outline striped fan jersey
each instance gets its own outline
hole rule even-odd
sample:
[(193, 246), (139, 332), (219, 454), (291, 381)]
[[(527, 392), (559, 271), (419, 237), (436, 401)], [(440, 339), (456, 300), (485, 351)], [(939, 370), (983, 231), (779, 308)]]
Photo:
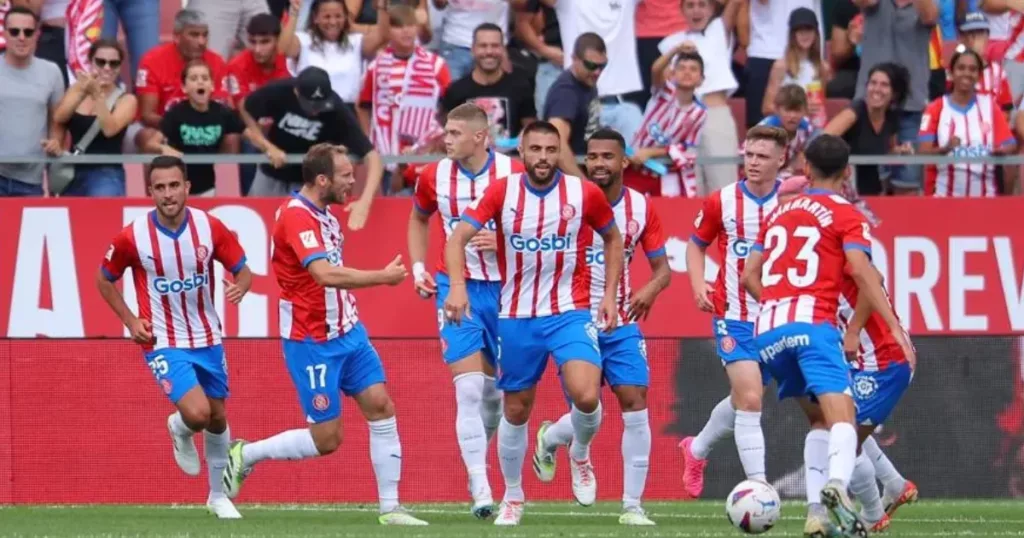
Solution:
[(299, 194), (295, 193), (279, 208), (272, 234), (273, 248), (272, 267), (281, 292), (279, 303), (279, 326), (281, 338), (293, 340), (310, 340), (322, 342), (342, 336), (354, 327), (358, 321), (355, 297), (347, 290), (327, 287), (317, 284), (306, 267), (315, 260), (325, 259), (331, 266), (343, 267), (342, 251), (344, 239), (339, 222), (329, 208), (321, 209)]
[[(477, 173), (467, 170), (454, 160), (446, 158), (429, 165), (419, 174), (414, 193), (414, 207), (421, 213), (428, 216), (438, 212), (442, 223), (444, 243), (450, 237), (462, 214), (472, 202), (483, 196), (485, 189), (497, 179), (506, 178), (513, 174), (526, 171), (522, 163), (505, 155), (491, 151), (486, 165)], [(465, 277), (472, 280), (489, 281), (501, 281), (501, 276), (496, 253), (481, 251), (471, 244), (466, 246), (466, 264)], [(437, 270), (447, 274), (443, 248), (437, 263)], [(484, 224), (487, 229), (494, 231), (497, 227), (492, 220)]]
[(615, 223), (613, 211), (603, 192), (591, 182), (578, 177), (564, 175), (559, 171), (545, 190), (538, 190), (530, 184), (526, 174), (515, 174), (506, 179), (499, 179), (485, 190), (484, 196), (474, 201), (461, 217), (478, 230), (488, 221), (495, 220), (497, 227), (498, 261), (502, 284), (499, 318), (536, 318), (590, 308), (592, 272), (585, 259), (588, 248), (593, 245), (594, 231), (603, 234)]
[(222, 339), (222, 324), (215, 309), (214, 296), (213, 261), (218, 261), (234, 275), (242, 270), (246, 262), (245, 254), (236, 237), (221, 221), (201, 210), (187, 207), (185, 217), (178, 230), (170, 230), (158, 223), (156, 209), (140, 216), (115, 236), (100, 267), (104, 275), (111, 282), (119, 280), (126, 269), (131, 268), (138, 304), (138, 317), (151, 322), (155, 343), (144, 346), (147, 351), (168, 348), (191, 349), (208, 347), (220, 344)]
[(750, 249), (758, 237), (762, 221), (778, 204), (777, 192), (781, 182), (777, 181), (772, 191), (764, 197), (758, 197), (749, 192), (744, 180), (725, 187), (706, 198), (694, 222), (694, 231), (690, 239), (702, 247), (715, 246), (721, 262), (713, 293), (714, 315), (725, 319), (749, 322), (755, 322), (758, 312), (758, 303), (746, 290), (740, 281)]

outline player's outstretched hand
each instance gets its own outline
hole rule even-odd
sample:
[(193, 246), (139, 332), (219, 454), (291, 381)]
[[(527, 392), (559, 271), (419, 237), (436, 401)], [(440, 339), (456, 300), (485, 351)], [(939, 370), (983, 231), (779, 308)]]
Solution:
[(711, 313), (714, 311), (714, 307), (711, 298), (713, 292), (711, 288), (705, 283), (695, 295), (695, 302), (700, 310), (706, 312)]
[(605, 296), (602, 300), (599, 307), (599, 324), (606, 333), (611, 333), (617, 327), (618, 321), (618, 316), (616, 300), (616, 296)]
[(425, 271), (419, 275), (414, 275), (414, 286), (417, 292), (422, 298), (427, 299), (436, 295), (437, 291), (437, 284), (429, 272)]
[(846, 331), (844, 335), (843, 348), (847, 361), (852, 363), (856, 361), (859, 353), (860, 341), (859, 334), (852, 331)]
[(225, 286), (225, 298), (232, 304), (236, 305), (240, 303), (245, 294), (241, 287), (225, 278), (226, 279), (221, 279)]
[(449, 291), (444, 304), (444, 311), (447, 322), (457, 326), (461, 324), (462, 318), (471, 319), (470, 306), (465, 282), (458, 282), (450, 285)]
[(497, 251), (497, 240), (496, 233), (488, 230), (480, 230), (471, 239), (470, 244), (472, 245), (481, 251)]
[(147, 320), (139, 318), (136, 318), (128, 324), (128, 328), (135, 343), (142, 344), (148, 344), (153, 341), (152, 326), (151, 322)]
[(630, 321), (636, 321), (645, 320), (648, 316), (653, 305), (656, 295), (654, 291), (644, 287), (634, 294), (631, 301), (628, 309), (627, 316)]
[(404, 265), (401, 254), (399, 254), (381, 271), (384, 283), (388, 285), (393, 286), (400, 284), (408, 275), (408, 271)]

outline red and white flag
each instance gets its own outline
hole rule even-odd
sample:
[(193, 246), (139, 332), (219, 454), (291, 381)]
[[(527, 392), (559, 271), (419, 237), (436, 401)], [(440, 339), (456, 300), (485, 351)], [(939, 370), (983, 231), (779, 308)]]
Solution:
[(65, 41), (67, 45), (67, 55), (69, 75), (72, 81), (76, 74), (88, 70), (89, 63), (88, 55), (91, 45), (100, 37), (103, 24), (103, 0), (71, 0), (66, 11)]

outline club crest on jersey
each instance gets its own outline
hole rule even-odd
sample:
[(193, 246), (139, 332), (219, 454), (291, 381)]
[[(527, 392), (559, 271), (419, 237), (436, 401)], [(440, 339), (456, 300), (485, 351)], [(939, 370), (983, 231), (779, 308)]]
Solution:
[(167, 379), (161, 379), (160, 384), (162, 388), (166, 395), (170, 395), (173, 390), (173, 385), (171, 381)]
[(319, 411), (323, 411), (327, 410), (330, 404), (330, 401), (328, 396), (321, 394), (317, 394), (313, 399), (312, 403), (314, 408)]
[(693, 224), (694, 228), (699, 228), (702, 222), (703, 216), (703, 210), (700, 210), (697, 215), (695, 219)]
[(567, 221), (572, 219), (576, 214), (576, 208), (571, 204), (567, 204), (561, 208), (561, 218)]
[(634, 236), (638, 234), (640, 230), (640, 226), (639, 222), (632, 218), (627, 224), (626, 229), (627, 234)]
[(202, 264), (206, 262), (208, 258), (209, 254), (209, 249), (204, 245), (199, 245), (196, 250), (196, 264)]
[(727, 336), (722, 337), (720, 345), (723, 352), (726, 353), (730, 353), (735, 350), (736, 346), (736, 340), (732, 337), (727, 335)]
[(878, 381), (872, 377), (864, 375), (855, 377), (853, 387), (855, 393), (858, 399), (869, 399), (878, 391)]

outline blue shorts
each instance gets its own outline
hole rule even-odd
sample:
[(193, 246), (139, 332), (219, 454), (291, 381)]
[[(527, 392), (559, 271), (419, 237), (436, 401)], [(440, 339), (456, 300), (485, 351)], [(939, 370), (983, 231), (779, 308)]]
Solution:
[(536, 318), (518, 319), (500, 319), (498, 323), (499, 342), (498, 355), (498, 388), (504, 391), (517, 392), (531, 388), (537, 384), (545, 369), (548, 355), (552, 355), (559, 370), (569, 360), (583, 360), (601, 368), (601, 359), (598, 338), (599, 331), (588, 310), (576, 310), (566, 313)]
[(870, 372), (860, 371), (854, 371), (852, 384), (854, 397), (857, 408), (856, 419), (859, 425), (874, 426), (883, 424), (890, 415), (902, 396), (909, 386), (912, 378), (912, 372), (908, 362), (893, 365), (884, 370)]
[(796, 398), (834, 393), (844, 393), (852, 397), (850, 382), (851, 372), (842, 349), (842, 338), (838, 329), (827, 323), (814, 324), (798, 322), (778, 327), (756, 337), (755, 342), (762, 361), (777, 382), (779, 399)]
[(497, 353), (498, 315), (500, 294), (502, 286), (501, 282), (493, 282), (473, 280), (466, 281), (472, 318), (464, 318), (459, 326), (447, 322), (444, 311), (444, 303), (449, 292), (449, 278), (446, 274), (438, 273), (436, 279), (438, 291), (436, 298), (438, 321), (443, 357), (446, 364), (455, 363), (481, 350), (485, 360), (493, 366), (496, 360)]
[(347, 334), (325, 342), (316, 342), (308, 340), (283, 340), (283, 351), (286, 364), (308, 422), (314, 424), (329, 421), (339, 417), (341, 413), (341, 401), (338, 391), (347, 396), (355, 396), (371, 386), (385, 381), (383, 366), (377, 352), (371, 343), (363, 323), (357, 323)]
[[(724, 366), (741, 361), (754, 361), (759, 362), (759, 355), (754, 342), (754, 323), (713, 317), (713, 330), (715, 335), (717, 352)], [(762, 364), (761, 369), (763, 385), (769, 385), (771, 376)]]
[(610, 334), (602, 332), (598, 337), (604, 378), (613, 387), (627, 385), (648, 387), (649, 383), (649, 367), (647, 359), (646, 342), (637, 324), (629, 324), (618, 327)]
[(226, 358), (221, 344), (208, 347), (192, 349), (166, 348), (149, 351), (144, 356), (157, 382), (172, 402), (176, 404), (184, 394), (199, 384), (208, 398), (225, 399), (229, 396)]

